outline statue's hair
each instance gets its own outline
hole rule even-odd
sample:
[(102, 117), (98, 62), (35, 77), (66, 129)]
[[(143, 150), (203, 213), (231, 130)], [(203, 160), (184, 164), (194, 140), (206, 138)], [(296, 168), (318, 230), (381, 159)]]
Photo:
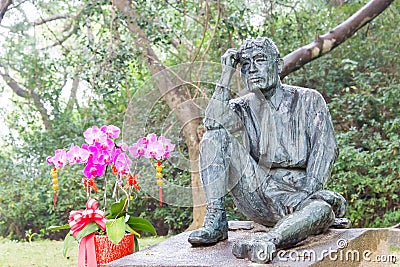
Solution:
[(240, 56), (242, 54), (244, 50), (257, 47), (262, 49), (266, 55), (270, 55), (275, 56), (277, 58), (281, 57), (278, 49), (274, 42), (269, 38), (265, 37), (258, 37), (255, 39), (247, 39), (241, 47), (240, 46), (239, 52)]

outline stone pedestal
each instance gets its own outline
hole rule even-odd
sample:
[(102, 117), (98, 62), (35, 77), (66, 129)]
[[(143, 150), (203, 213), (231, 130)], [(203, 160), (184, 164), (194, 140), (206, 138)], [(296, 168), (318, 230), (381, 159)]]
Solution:
[[(335, 266), (392, 266), (400, 263), (400, 229), (394, 228), (372, 229), (361, 228), (363, 229), (330, 229), (324, 234), (310, 237), (293, 248), (282, 250), (271, 263), (266, 266)], [(240, 223), (240, 226), (230, 224), (231, 228), (239, 228), (239, 230), (230, 231), (228, 240), (209, 247), (192, 247), (187, 241), (190, 232), (185, 232), (166, 240), (159, 244), (120, 259), (109, 264), (110, 267), (123, 266), (235, 266), (265, 266), (261, 264), (256, 264), (244, 259), (236, 259), (231, 252), (234, 240), (247, 238), (251, 235), (256, 235), (265, 230), (262, 226), (249, 223)]]

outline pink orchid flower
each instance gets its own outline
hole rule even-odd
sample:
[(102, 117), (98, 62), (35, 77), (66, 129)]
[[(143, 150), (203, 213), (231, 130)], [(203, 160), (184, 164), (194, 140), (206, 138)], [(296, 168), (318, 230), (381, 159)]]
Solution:
[(96, 126), (92, 126), (91, 128), (87, 129), (84, 133), (85, 141), (90, 145), (95, 144), (93, 143), (98, 143), (102, 144), (106, 142), (107, 140), (107, 134), (103, 132)]
[(67, 164), (67, 155), (66, 151), (62, 149), (59, 149), (55, 151), (55, 155), (53, 157), (49, 156), (46, 160), (48, 164), (54, 164), (55, 168), (59, 169), (60, 168), (61, 168)]
[(107, 140), (105, 143), (101, 144), (96, 144), (95, 146), (97, 149), (98, 154), (97, 155), (97, 161), (101, 164), (108, 164), (112, 163), (113, 159), (113, 155), (115, 148), (114, 140), (108, 139)]
[(99, 129), (103, 132), (109, 137), (107, 138), (118, 138), (120, 133), (120, 129), (117, 127), (113, 125), (108, 125), (110, 126), (103, 126)]
[(148, 144), (152, 143), (157, 142), (157, 135), (154, 133), (150, 133), (152, 134), (147, 135), (146, 140), (147, 138)]
[(83, 163), (83, 164), (87, 162), (90, 154), (87, 150), (73, 144), (72, 144), (70, 149), (67, 153), (66, 155), (68, 162), (72, 165), (76, 163)]
[(118, 172), (119, 173), (123, 175), (129, 173), (130, 171), (130, 167), (129, 167), (132, 163), (132, 162), (129, 157), (124, 153), (122, 153), (118, 155), (115, 161), (115, 167), (117, 168)]
[(114, 149), (111, 155), (112, 155), (112, 163), (115, 165), (116, 160), (118, 157), (123, 151), (120, 149)]
[(118, 143), (117, 146), (119, 148), (124, 152), (128, 151), (128, 144), (124, 143), (126, 142), (120, 142), (122, 143)]
[(158, 141), (162, 146), (164, 150), (164, 152), (163, 159), (171, 157), (170, 156), (170, 152), (172, 152), (174, 150), (175, 146), (175, 144), (172, 144), (170, 139), (165, 138), (164, 136), (160, 136), (158, 139)]
[(94, 164), (90, 157), (83, 171), (84, 175), (89, 179), (93, 177), (100, 176), (104, 175), (105, 165), (99, 164)]
[(143, 137), (138, 140), (137, 143), (134, 144), (130, 147), (128, 149), (133, 158), (137, 158), (141, 156), (144, 156), (145, 152), (147, 148), (148, 143), (149, 143), (147, 138)]
[(163, 146), (160, 142), (156, 141), (152, 141), (154, 142), (149, 142), (149, 145), (148, 143), (147, 148), (144, 155), (147, 158), (154, 158), (158, 160), (162, 159), (164, 152)]

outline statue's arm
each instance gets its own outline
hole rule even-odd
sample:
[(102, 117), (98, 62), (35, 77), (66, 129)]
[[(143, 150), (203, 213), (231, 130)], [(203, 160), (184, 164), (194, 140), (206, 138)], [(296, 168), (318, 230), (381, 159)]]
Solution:
[(238, 62), (237, 55), (237, 50), (233, 49), (228, 49), (227, 51), (221, 58), (222, 71), (220, 80), (217, 84), (214, 92), (206, 109), (204, 123), (206, 130), (210, 130), (224, 128), (231, 132), (235, 132), (241, 128), (241, 123), (240, 119), (236, 113), (229, 107), (229, 101), (231, 98), (231, 91), (229, 86), (232, 76), (235, 71)]
[(338, 153), (334, 130), (330, 114), (326, 104), (323, 98), (320, 94), (316, 94), (315, 97), (311, 103), (313, 103), (309, 113), (308, 124), (308, 128), (311, 146), (311, 149), (306, 170), (308, 181), (306, 190), (310, 193), (323, 189), (324, 186), (331, 174), (332, 169)]

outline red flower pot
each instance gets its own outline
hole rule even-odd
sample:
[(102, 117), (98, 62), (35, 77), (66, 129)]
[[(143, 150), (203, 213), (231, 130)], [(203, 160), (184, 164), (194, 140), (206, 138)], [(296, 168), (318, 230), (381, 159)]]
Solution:
[(97, 263), (97, 267), (102, 267), (111, 262), (118, 259), (131, 254), (134, 252), (134, 235), (130, 233), (125, 235), (121, 241), (116, 245), (112, 243), (106, 235), (95, 235), (95, 240), (94, 238)]

